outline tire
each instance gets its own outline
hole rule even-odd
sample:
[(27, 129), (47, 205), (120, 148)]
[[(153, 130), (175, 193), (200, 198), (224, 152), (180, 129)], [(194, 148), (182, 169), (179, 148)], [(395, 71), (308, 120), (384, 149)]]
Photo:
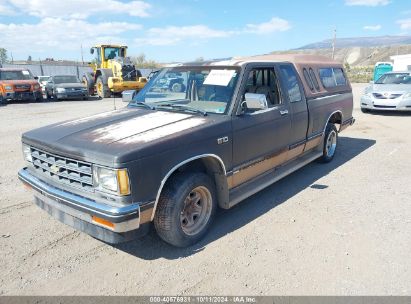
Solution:
[(364, 113), (368, 113), (369, 111), (369, 109), (363, 108), (361, 106), (361, 112)]
[(35, 102), (38, 103), (40, 103), (44, 101), (43, 96), (41, 95), (37, 98), (36, 98)]
[(323, 149), (323, 154), (318, 160), (319, 162), (326, 163), (330, 162), (334, 157), (338, 146), (338, 133), (337, 129), (335, 125), (331, 123), (328, 123), (326, 129), (324, 138)]
[(7, 101), (0, 93), (0, 106), (4, 106), (7, 105)]
[(105, 84), (104, 83), (102, 75), (101, 77), (100, 75), (97, 79), (96, 83), (97, 93), (100, 98), (107, 98), (111, 96), (111, 93), (107, 85)]
[(53, 97), (48, 93), (48, 92), (47, 90), (46, 93), (46, 99), (49, 100)]
[(87, 73), (88, 74), (83, 75), (82, 80), (83, 84), (84, 83), (88, 90), (90, 96), (94, 95), (94, 79), (92, 75)]
[(154, 225), (158, 235), (166, 242), (177, 247), (186, 247), (194, 244), (201, 240), (207, 232), (213, 220), (217, 207), (216, 193), (214, 183), (210, 177), (203, 173), (187, 173), (176, 175), (167, 183), (160, 196), (154, 219)]

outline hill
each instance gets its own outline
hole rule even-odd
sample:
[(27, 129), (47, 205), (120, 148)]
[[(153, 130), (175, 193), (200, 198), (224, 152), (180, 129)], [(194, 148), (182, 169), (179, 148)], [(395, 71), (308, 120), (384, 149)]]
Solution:
[[(362, 37), (340, 38), (336, 39), (336, 46), (339, 48), (364, 47), (374, 47), (389, 46), (406, 45), (411, 44), (411, 36), (379, 36), (375, 37)], [(298, 49), (326, 49), (332, 47), (332, 39), (328, 39), (323, 41), (310, 44), (301, 47)]]

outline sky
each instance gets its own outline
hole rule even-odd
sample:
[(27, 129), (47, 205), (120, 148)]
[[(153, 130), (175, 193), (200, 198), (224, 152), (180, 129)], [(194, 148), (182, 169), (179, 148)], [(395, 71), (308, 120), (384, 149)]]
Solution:
[(9, 57), (13, 55), (14, 60), (25, 60), (30, 55), (34, 60), (48, 58), (74, 60), (81, 61), (81, 48), (86, 62), (92, 59), (88, 49), (95, 43), (121, 43), (129, 46), (128, 56), (136, 56), (144, 53), (146, 58), (161, 62), (175, 62), (195, 60), (199, 58), (210, 59), (263, 54), (278, 50), (290, 50), (307, 44), (332, 38), (334, 28), (337, 28), (337, 37), (354, 37), (396, 35), (411, 35), (411, 0), (261, 0), (145, 0), (139, 1), (101, 0), (0, 0), (0, 47), (7, 48)]

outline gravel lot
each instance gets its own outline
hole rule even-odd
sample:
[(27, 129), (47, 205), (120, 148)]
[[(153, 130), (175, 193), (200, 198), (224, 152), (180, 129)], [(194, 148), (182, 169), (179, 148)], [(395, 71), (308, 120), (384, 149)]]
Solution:
[[(50, 217), (32, 203), (32, 194), (18, 181), (17, 172), (24, 165), (19, 137), (27, 130), (52, 123), (113, 109), (113, 99), (33, 104), (12, 104), (0, 108), (0, 170), (0, 295), (209, 295), (221, 294), (228, 295), (411, 295), (411, 135), (411, 114), (362, 114), (358, 107), (360, 95), (365, 85), (354, 85), (356, 124), (341, 134), (339, 150), (333, 162), (326, 164), (311, 164), (248, 199), (230, 210), (220, 212), (207, 238), (197, 245), (187, 249), (176, 249), (164, 243), (153, 233), (139, 240), (113, 247), (80, 233)], [(117, 107), (125, 106), (118, 98)]]

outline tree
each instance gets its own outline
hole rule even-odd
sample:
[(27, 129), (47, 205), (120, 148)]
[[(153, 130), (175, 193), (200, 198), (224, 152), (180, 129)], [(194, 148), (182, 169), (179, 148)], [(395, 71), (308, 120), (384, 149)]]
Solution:
[(204, 60), (204, 58), (203, 57), (199, 57), (194, 61), (197, 62), (203, 62)]
[(147, 60), (145, 54), (143, 54), (143, 53), (139, 55), (131, 58), (132, 62), (134, 63), (137, 68), (157, 68), (161, 66), (159, 63), (153, 60)]
[(31, 62), (32, 60), (31, 54), (30, 56), (29, 54), (27, 61), (27, 62)]
[(0, 48), (0, 63), (2, 63), (2, 64), (6, 62), (8, 58), (7, 54), (7, 50), (4, 48)]

